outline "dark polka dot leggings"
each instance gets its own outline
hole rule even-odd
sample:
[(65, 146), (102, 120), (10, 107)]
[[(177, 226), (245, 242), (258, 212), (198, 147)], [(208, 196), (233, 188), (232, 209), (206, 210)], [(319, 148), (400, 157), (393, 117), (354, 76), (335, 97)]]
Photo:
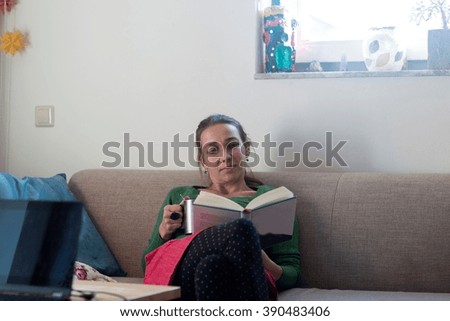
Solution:
[(181, 286), (181, 300), (269, 300), (268, 284), (263, 270), (259, 237), (252, 223), (245, 219), (237, 219), (237, 220), (210, 228), (199, 234), (191, 243), (185, 253), (175, 274), (173, 284)]

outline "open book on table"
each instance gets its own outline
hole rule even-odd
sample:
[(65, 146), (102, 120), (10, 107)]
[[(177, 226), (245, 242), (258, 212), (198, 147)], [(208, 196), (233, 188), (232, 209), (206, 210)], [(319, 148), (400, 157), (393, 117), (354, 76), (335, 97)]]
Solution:
[(228, 222), (238, 218), (245, 218), (251, 220), (259, 234), (262, 248), (265, 248), (292, 238), (294, 220), (296, 209), (296, 198), (290, 190), (282, 186), (269, 191), (258, 196), (248, 203), (245, 209), (250, 209), (251, 211), (244, 211), (243, 207), (228, 198), (204, 191), (201, 191), (195, 200), (191, 200), (185, 204), (185, 220), (184, 225), (186, 234), (190, 234), (199, 231), (208, 227)]

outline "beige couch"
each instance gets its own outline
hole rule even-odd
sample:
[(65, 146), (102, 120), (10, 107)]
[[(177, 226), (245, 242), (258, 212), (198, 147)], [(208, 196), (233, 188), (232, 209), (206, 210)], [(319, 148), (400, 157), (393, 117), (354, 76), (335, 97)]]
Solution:
[[(450, 174), (408, 174), (271, 172), (255, 174), (265, 182), (274, 186), (285, 185), (298, 195), (298, 213), (300, 233), (301, 265), (302, 275), (298, 288), (285, 291), (280, 294), (280, 300), (450, 300)], [(129, 277), (142, 278), (141, 256), (154, 225), (157, 213), (166, 194), (172, 186), (202, 184), (198, 171), (152, 170), (118, 170), (96, 169), (79, 171), (70, 178), (69, 186), (78, 199), (83, 202), (89, 214)]]

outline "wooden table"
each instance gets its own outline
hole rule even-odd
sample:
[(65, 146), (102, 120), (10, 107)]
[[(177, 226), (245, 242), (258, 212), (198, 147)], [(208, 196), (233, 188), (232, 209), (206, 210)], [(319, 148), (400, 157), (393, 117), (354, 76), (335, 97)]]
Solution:
[(180, 288), (177, 286), (149, 285), (140, 283), (114, 282), (87, 281), (89, 280), (73, 280), (73, 289), (72, 300), (84, 300), (88, 299), (85, 295), (84, 299), (80, 294), (93, 295), (92, 300), (99, 301), (109, 301), (132, 300), (155, 300), (159, 301), (164, 300), (172, 300), (180, 297)]

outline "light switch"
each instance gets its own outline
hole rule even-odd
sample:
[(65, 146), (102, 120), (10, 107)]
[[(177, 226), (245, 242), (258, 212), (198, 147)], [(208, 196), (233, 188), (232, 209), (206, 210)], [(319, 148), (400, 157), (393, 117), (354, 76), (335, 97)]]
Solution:
[(54, 106), (36, 106), (35, 109), (35, 123), (36, 127), (53, 127), (54, 125)]

